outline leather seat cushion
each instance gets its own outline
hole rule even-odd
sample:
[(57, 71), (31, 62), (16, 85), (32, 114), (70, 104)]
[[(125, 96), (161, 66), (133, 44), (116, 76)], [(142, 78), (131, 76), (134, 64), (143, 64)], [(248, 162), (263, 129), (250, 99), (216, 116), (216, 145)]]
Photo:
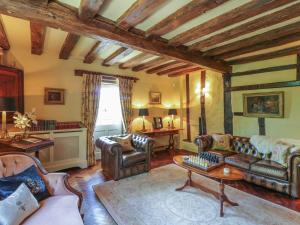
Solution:
[(258, 161), (259, 161), (259, 159), (255, 157), (248, 155), (240, 153), (239, 154), (233, 155), (225, 158), (225, 163), (238, 167), (243, 169), (248, 170), (250, 169), (250, 165)]
[(263, 175), (270, 177), (278, 178), (279, 179), (286, 180), (288, 179), (287, 168), (276, 162), (269, 160), (261, 160), (255, 163), (250, 166), (250, 171), (253, 173)]
[(123, 152), (122, 156), (123, 160), (123, 165), (124, 167), (128, 167), (133, 165), (137, 163), (145, 161), (147, 156), (145, 152), (132, 151), (130, 152)]
[(207, 152), (209, 152), (216, 155), (222, 159), (223, 161), (224, 159), (224, 158), (232, 155), (236, 154), (236, 153), (232, 151), (222, 150), (218, 150), (212, 149)]

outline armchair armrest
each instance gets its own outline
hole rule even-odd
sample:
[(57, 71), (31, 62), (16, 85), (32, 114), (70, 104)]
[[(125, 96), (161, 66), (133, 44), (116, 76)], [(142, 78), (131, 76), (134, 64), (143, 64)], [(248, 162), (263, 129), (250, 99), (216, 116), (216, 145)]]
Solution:
[(49, 173), (45, 175), (46, 179), (47, 177), (48, 183), (51, 189), (52, 195), (56, 196), (61, 195), (77, 195), (78, 197), (78, 207), (80, 210), (82, 202), (82, 197), (83, 199), (81, 192), (78, 191), (72, 187), (69, 183), (68, 178), (69, 180), (69, 175), (65, 173)]
[(291, 184), (291, 194), (293, 197), (298, 198), (300, 197), (300, 150), (298, 150), (289, 155), (288, 160), (288, 170), (289, 180)]
[(202, 135), (197, 137), (196, 137), (194, 141), (194, 145), (195, 143), (198, 147), (198, 151), (200, 154), (200, 152), (208, 150), (212, 145), (213, 139), (212, 141), (212, 136), (210, 135)]

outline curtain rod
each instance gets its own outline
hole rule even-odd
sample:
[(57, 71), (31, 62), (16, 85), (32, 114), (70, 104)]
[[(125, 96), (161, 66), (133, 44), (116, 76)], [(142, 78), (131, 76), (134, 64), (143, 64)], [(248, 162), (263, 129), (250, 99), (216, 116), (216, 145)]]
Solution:
[(134, 82), (138, 81), (139, 79), (139, 78), (127, 76), (116, 75), (114, 74), (110, 74), (99, 72), (92, 71), (82, 70), (75, 70), (74, 73), (75, 71), (75, 76), (83, 76), (83, 74), (87, 74), (98, 75), (107, 76), (121, 78), (130, 80), (134, 80)]

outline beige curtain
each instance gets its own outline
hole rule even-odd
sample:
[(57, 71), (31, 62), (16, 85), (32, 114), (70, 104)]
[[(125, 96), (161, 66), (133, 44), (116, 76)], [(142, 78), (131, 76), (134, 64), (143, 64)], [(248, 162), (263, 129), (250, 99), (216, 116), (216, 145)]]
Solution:
[(82, 123), (84, 124), (87, 129), (87, 155), (88, 165), (90, 166), (95, 165), (96, 160), (95, 159), (95, 147), (93, 135), (97, 118), (98, 111), (99, 105), (100, 94), (101, 82), (101, 76), (84, 74), (83, 77), (82, 103), (82, 111), (81, 115), (82, 117)]
[(132, 111), (132, 92), (134, 80), (124, 79), (120, 78), (119, 81), (120, 97), (120, 101), (121, 103), (123, 120), (124, 128), (126, 132), (130, 132), (131, 131)]

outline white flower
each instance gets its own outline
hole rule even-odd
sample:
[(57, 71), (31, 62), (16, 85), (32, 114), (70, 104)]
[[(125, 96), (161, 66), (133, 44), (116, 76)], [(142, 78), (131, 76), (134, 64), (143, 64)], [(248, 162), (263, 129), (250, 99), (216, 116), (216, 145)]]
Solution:
[(15, 127), (22, 129), (24, 129), (28, 127), (31, 127), (31, 124), (37, 124), (36, 116), (35, 111), (37, 110), (33, 109), (32, 108), (32, 112), (27, 113), (26, 111), (23, 116), (20, 112), (15, 112), (13, 117), (14, 121)]

